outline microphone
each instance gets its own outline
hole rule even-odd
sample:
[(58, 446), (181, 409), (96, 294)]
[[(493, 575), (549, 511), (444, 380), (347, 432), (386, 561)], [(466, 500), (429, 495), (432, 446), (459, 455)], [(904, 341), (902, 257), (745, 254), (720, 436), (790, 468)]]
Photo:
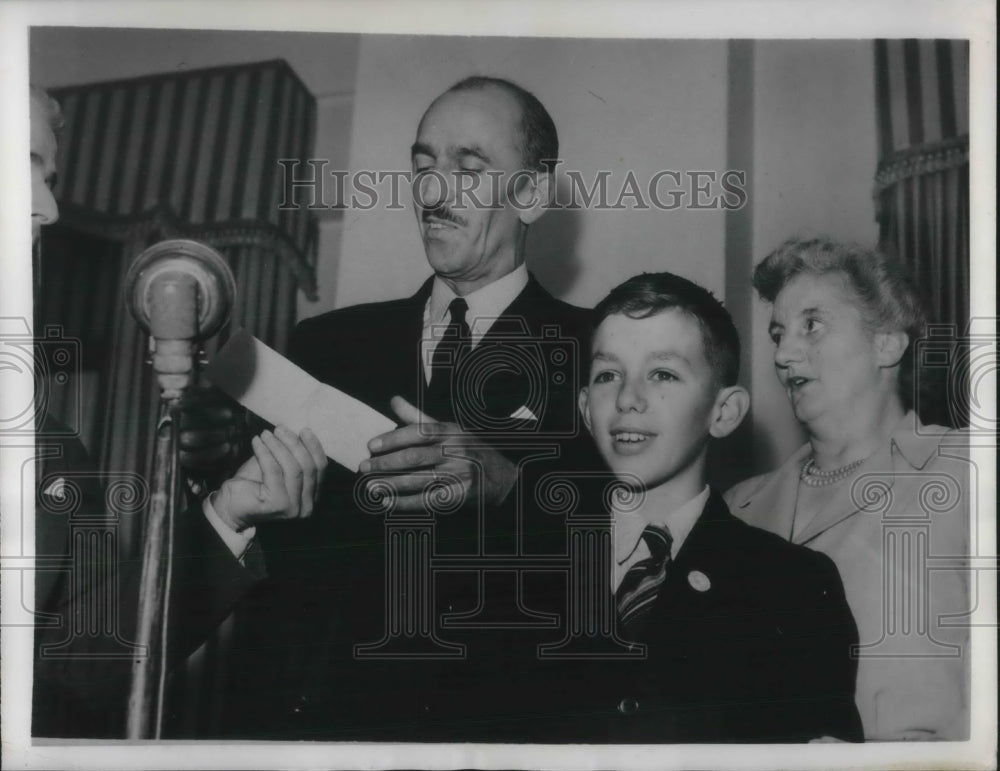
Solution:
[(126, 306), (150, 339), (153, 367), (161, 387), (160, 414), (155, 435), (152, 486), (143, 547), (136, 635), (136, 644), (148, 653), (134, 659), (125, 735), (131, 739), (159, 738), (163, 727), (169, 608), (175, 516), (181, 499), (176, 448), (181, 395), (193, 378), (195, 343), (214, 334), (227, 322), (235, 295), (235, 280), (223, 257), (206, 245), (192, 240), (175, 239), (158, 242), (141, 253), (131, 265), (124, 282)]
[(228, 321), (236, 290), (233, 274), (219, 253), (203, 243), (185, 239), (172, 239), (159, 242), (143, 251), (131, 265), (124, 282), (125, 304), (141, 328), (150, 335), (153, 368), (157, 375), (164, 399), (176, 400), (190, 383), (194, 367), (194, 343), (212, 336)]

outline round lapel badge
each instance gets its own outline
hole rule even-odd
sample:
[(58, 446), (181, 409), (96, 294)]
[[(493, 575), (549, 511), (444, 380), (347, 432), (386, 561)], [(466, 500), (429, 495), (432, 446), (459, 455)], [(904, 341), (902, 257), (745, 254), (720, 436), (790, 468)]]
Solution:
[(697, 570), (694, 570), (688, 573), (688, 582), (693, 589), (699, 592), (705, 592), (709, 590), (711, 586), (710, 578), (702, 572)]

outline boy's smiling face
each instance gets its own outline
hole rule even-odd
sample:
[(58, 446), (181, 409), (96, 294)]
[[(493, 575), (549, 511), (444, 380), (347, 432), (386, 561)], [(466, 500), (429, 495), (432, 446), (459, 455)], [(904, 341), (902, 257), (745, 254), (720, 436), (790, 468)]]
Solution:
[(606, 462), (615, 474), (637, 476), (647, 490), (669, 481), (672, 486), (691, 488), (695, 495), (702, 486), (705, 451), (726, 389), (720, 390), (705, 354), (701, 327), (694, 317), (679, 309), (668, 309), (642, 319), (619, 314), (610, 315), (602, 321), (594, 334), (589, 382), (580, 392), (579, 406), (585, 422)]

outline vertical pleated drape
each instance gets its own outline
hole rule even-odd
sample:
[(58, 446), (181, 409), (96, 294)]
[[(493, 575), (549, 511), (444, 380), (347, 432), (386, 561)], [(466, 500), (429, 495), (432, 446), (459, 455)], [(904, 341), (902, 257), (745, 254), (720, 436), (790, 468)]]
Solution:
[[(306, 208), (279, 208), (284, 198), (281, 158), (307, 159), (312, 147), (316, 102), (284, 61), (199, 70), (53, 90), (66, 121), (58, 142), (56, 195), (61, 211), (61, 222), (42, 236), (42, 286), (36, 301), (36, 323), (59, 326), (68, 336), (80, 338), (84, 361), (79, 404), (47, 405), (55, 416), (80, 425), (80, 438), (103, 470), (151, 476), (152, 448), (159, 392), (148, 362), (148, 341), (124, 306), (122, 281), (131, 261), (145, 248), (164, 238), (196, 238), (218, 249), (235, 273), (238, 293), (230, 327), (206, 346), (210, 355), (233, 327), (244, 327), (275, 348), (283, 351), (294, 320), (297, 290), (315, 297), (315, 223)], [(142, 529), (135, 519), (121, 522), (122, 543), (130, 552), (138, 547)]]
[[(43, 273), (35, 315), (40, 325), (59, 328), (59, 334), (78, 340), (83, 359), (78, 388), (46, 389), (46, 393), (62, 397), (49, 399), (46, 409), (70, 425), (79, 426), (80, 438), (102, 470), (113, 474), (135, 472), (150, 480), (152, 471), (152, 450), (160, 389), (148, 361), (148, 339), (126, 309), (122, 299), (122, 281), (129, 262), (123, 255), (140, 253), (144, 245), (125, 245), (82, 236), (57, 225), (57, 241), (73, 247), (52, 249)], [(243, 327), (278, 350), (283, 350), (295, 321), (296, 276), (279, 256), (252, 246), (221, 247), (220, 251), (236, 276), (237, 296), (229, 324), (217, 337), (205, 343), (204, 350), (209, 359), (235, 328)], [(120, 524), (121, 543), (129, 553), (136, 553), (141, 537), (141, 518), (122, 517)]]
[(200, 70), (53, 90), (66, 121), (57, 156), (58, 180), (55, 191), (64, 219), (121, 238), (125, 230), (149, 230), (152, 221), (213, 244), (240, 242), (266, 246), (286, 258), (306, 295), (315, 296), (313, 222), (306, 208), (280, 207), (284, 199), (282, 159), (306, 159), (311, 148), (315, 122), (315, 101), (285, 62), (278, 60), (256, 64)]
[[(950, 329), (958, 347), (969, 323), (970, 266), (969, 135), (969, 42), (960, 40), (876, 40), (875, 65), (879, 162), (874, 185), (881, 247), (898, 255), (912, 272), (938, 336), (934, 346), (940, 348), (943, 328)], [(963, 377), (942, 367), (922, 368), (918, 355), (915, 402), (925, 420), (952, 425), (965, 425), (963, 401), (948, 394), (948, 382), (961, 382)], [(961, 354), (947, 357), (957, 367), (964, 366)]]
[[(229, 325), (204, 347), (208, 358), (240, 326), (278, 350), (285, 349), (295, 319), (297, 291), (315, 299), (316, 226), (307, 208), (286, 207), (282, 159), (307, 159), (312, 151), (316, 102), (284, 61), (269, 62), (192, 71), (52, 90), (66, 120), (59, 138), (56, 195), (62, 219), (43, 233), (35, 317), (36, 328), (49, 327), (79, 342), (81, 365), (76, 388), (48, 388), (45, 408), (64, 423), (75, 426), (98, 467), (110, 477), (131, 472), (151, 480), (154, 437), (160, 390), (148, 362), (148, 339), (123, 305), (123, 280), (130, 264), (146, 247), (166, 238), (194, 238), (215, 247), (226, 259), (236, 278), (237, 294)], [(176, 676), (170, 699), (168, 732), (188, 736), (209, 735), (223, 712), (228, 672), (225, 652), (238, 618), (231, 618)], [(119, 517), (117, 527), (119, 559), (139, 558), (145, 511)]]

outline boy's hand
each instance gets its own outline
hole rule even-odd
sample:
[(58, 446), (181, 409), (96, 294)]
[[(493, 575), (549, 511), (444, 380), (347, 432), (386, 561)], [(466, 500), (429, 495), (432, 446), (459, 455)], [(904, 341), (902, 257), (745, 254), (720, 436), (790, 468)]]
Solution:
[(427, 416), (404, 399), (397, 396), (391, 402), (393, 409), (406, 425), (372, 439), (367, 447), (379, 456), (361, 462), (360, 472), (377, 474), (379, 486), (386, 486), (392, 491), (396, 510), (415, 511), (427, 508), (425, 496), (429, 482), (439, 481), (447, 488), (448, 498), (470, 502), (477, 501), (481, 495), (487, 506), (502, 503), (514, 486), (517, 476), (517, 467), (497, 451), (485, 445), (482, 439), (463, 433), (456, 424), (438, 422)]
[(254, 457), (243, 464), (233, 477), (225, 482), (211, 502), (219, 517), (238, 532), (258, 523), (277, 520), (305, 518), (312, 514), (321, 476), (328, 462), (324, 451), (314, 433), (306, 427), (299, 436), (279, 425), (274, 432), (266, 431), (251, 441)]

